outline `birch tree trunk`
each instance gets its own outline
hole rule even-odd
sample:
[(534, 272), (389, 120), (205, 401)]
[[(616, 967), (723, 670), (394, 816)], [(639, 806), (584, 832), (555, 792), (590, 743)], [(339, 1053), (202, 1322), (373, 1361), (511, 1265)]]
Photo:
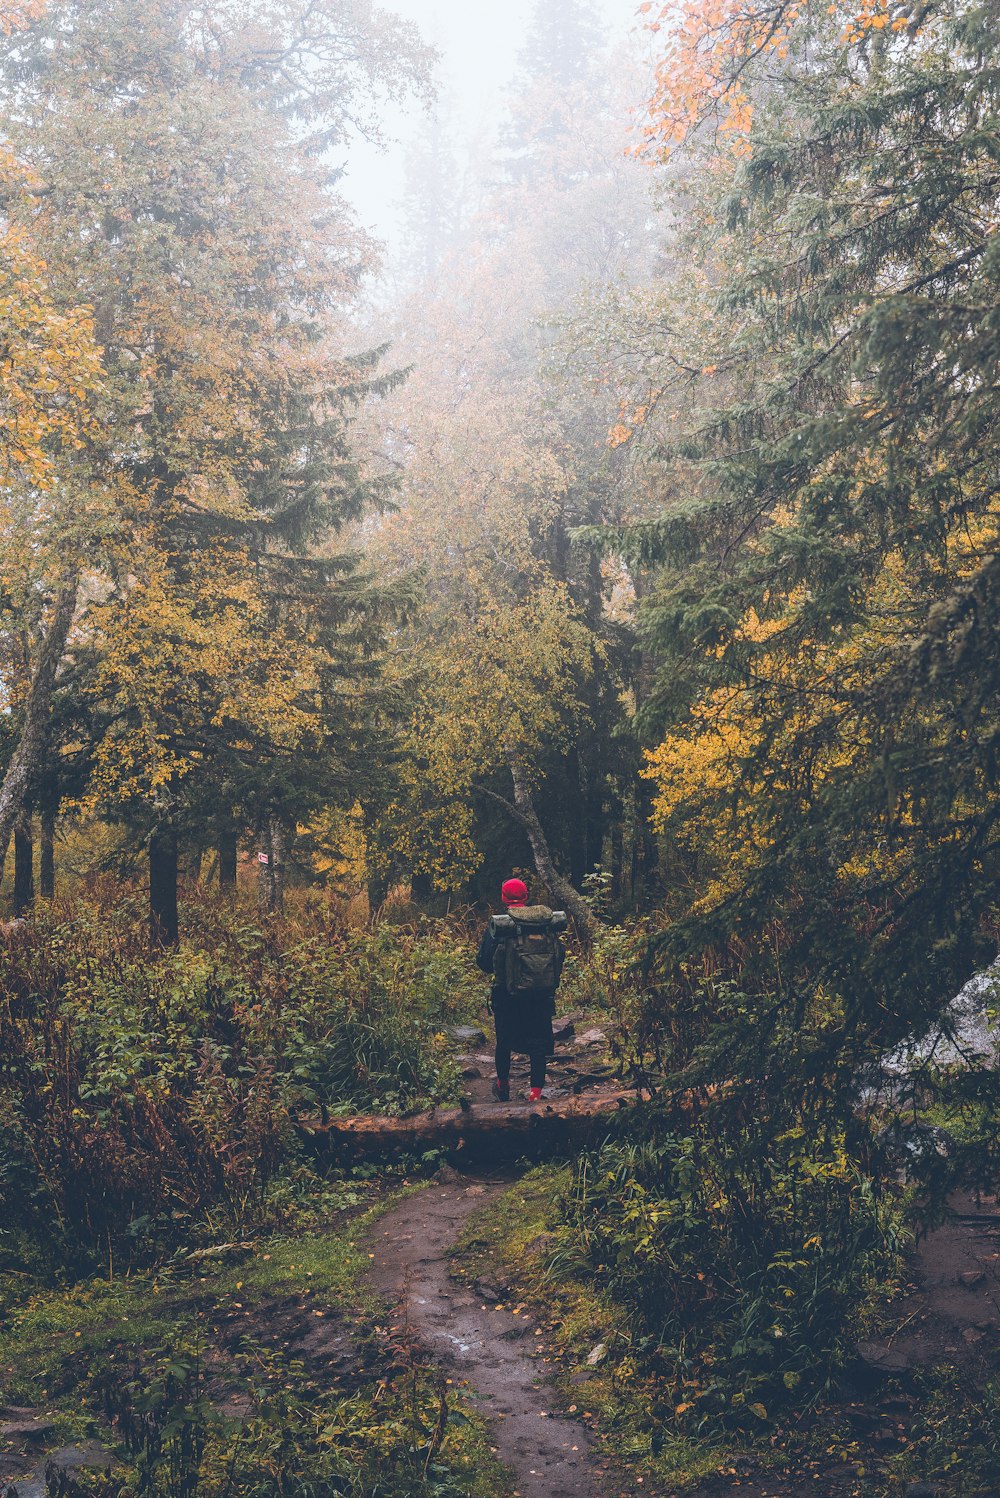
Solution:
[(51, 619), (40, 650), (38, 661), (29, 692), (21, 735), (0, 786), (0, 869), (5, 861), (12, 833), (24, 803), (40, 770), (45, 754), (50, 724), (52, 699), (57, 675), (75, 613), (80, 576), (74, 572), (64, 580), (56, 596)]
[(546, 837), (535, 809), (528, 776), (523, 760), (515, 747), (507, 743), (503, 749), (512, 777), (514, 792), (514, 805), (518, 819), (525, 828), (532, 850), (536, 870), (540, 879), (545, 883), (571, 916), (582, 939), (589, 944), (596, 934), (596, 923), (589, 907), (570, 882), (558, 873), (553, 862)]
[(286, 827), (280, 815), (272, 812), (270, 819), (270, 847), (271, 853), (270, 876), (270, 889), (271, 893), (270, 908), (273, 913), (280, 915), (284, 914), (287, 847), (288, 841)]
[(282, 915), (284, 911), (286, 864), (286, 854), (288, 842), (288, 832), (280, 813), (269, 810), (264, 818), (262, 826), (262, 841), (267, 860), (260, 868), (260, 906), (267, 913)]

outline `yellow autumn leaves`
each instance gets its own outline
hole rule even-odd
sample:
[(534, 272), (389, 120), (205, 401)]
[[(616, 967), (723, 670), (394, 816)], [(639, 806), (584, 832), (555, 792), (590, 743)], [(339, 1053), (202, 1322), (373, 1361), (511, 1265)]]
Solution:
[(541, 754), (567, 744), (585, 721), (584, 688), (601, 663), (600, 645), (582, 621), (564, 586), (546, 579), (521, 601), (505, 603), (485, 596), (460, 642), (453, 638), (427, 643), (407, 666), (412, 707), (405, 730), (399, 794), (389, 806), (374, 837), (387, 860), (395, 856), (445, 889), (458, 887), (480, 866), (482, 854), (476, 840), (476, 805), (492, 779), (504, 786), (507, 746), (515, 745), (528, 766), (536, 769)]
[[(101, 360), (94, 334), (93, 315), (88, 307), (60, 309), (51, 295), (44, 261), (24, 228), (10, 224), (0, 237), (0, 480), (16, 476), (39, 488), (52, 483), (58, 448), (83, 448), (91, 419), (89, 401), (101, 378)], [(9, 181), (13, 168), (9, 165), (5, 175)]]
[[(692, 909), (704, 912), (739, 890), (778, 836), (790, 803), (800, 805), (804, 823), (811, 805), (838, 779), (850, 783), (889, 753), (893, 725), (875, 722), (867, 706), (866, 691), (874, 673), (910, 649), (926, 605), (920, 580), (911, 576), (899, 552), (890, 552), (868, 592), (864, 623), (822, 639), (811, 638), (806, 624), (810, 599), (805, 589), (793, 589), (764, 621), (751, 610), (731, 635), (734, 646), (750, 646), (743, 681), (706, 689), (694, 702), (684, 724), (646, 754), (644, 774), (654, 788), (652, 824), (693, 871), (688, 891)], [(839, 882), (860, 895), (874, 882), (893, 878), (904, 861), (905, 831), (920, 811), (915, 805), (892, 806), (891, 771), (887, 763), (886, 816), (874, 816), (836, 866)], [(969, 578), (997, 545), (1000, 505), (996, 500), (976, 521), (956, 520), (941, 552), (940, 567), (955, 579)], [(791, 513), (784, 513), (775, 523), (791, 525)], [(893, 821), (901, 837), (895, 842), (890, 832)]]

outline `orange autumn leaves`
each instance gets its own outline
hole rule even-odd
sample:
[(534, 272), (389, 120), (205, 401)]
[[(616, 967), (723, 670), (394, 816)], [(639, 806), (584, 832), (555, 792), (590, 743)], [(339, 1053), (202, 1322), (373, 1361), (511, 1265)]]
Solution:
[(41, 16), (46, 8), (47, 0), (0, 0), (0, 34), (9, 35), (14, 31), (22, 29)]
[(849, 0), (832, 3), (828, 0), (672, 0), (665, 5), (646, 0), (638, 7), (647, 30), (665, 39), (638, 151), (662, 157), (684, 140), (692, 128), (707, 118), (714, 118), (719, 135), (727, 140), (735, 154), (745, 153), (753, 115), (747, 80), (748, 71), (760, 60), (785, 61), (794, 29), (814, 15), (840, 17), (843, 43), (850, 45), (863, 41), (870, 32), (905, 29), (909, 24), (909, 11), (894, 0)]

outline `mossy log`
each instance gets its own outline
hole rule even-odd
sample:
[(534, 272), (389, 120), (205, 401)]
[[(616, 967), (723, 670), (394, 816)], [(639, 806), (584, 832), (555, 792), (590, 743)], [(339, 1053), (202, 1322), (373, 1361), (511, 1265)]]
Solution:
[(555, 1155), (566, 1149), (577, 1149), (600, 1133), (615, 1116), (649, 1094), (622, 1089), (533, 1104), (483, 1103), (457, 1109), (432, 1109), (410, 1118), (369, 1115), (297, 1118), (294, 1123), (299, 1136), (318, 1157), (352, 1160), (376, 1158), (437, 1150), (451, 1154), (462, 1152), (462, 1159), (497, 1159)]

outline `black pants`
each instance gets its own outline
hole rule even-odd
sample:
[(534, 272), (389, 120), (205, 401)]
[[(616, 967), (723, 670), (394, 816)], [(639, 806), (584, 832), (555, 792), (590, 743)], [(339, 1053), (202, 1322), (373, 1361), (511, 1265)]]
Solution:
[[(533, 1052), (529, 1054), (530, 1074), (530, 1088), (542, 1088), (545, 1083), (547, 1059), (545, 1052), (539, 1053)], [(500, 1081), (509, 1081), (511, 1062), (511, 1049), (507, 1046), (501, 1047), (498, 1043), (495, 1053), (495, 1063), (497, 1076)]]
[(555, 1005), (553, 995), (513, 997), (494, 989), (492, 1003), (496, 1035), (495, 1059), (498, 1079), (505, 1082), (509, 1077), (512, 1051), (529, 1054), (531, 1088), (544, 1086), (548, 1053), (552, 1052), (552, 1017)]

